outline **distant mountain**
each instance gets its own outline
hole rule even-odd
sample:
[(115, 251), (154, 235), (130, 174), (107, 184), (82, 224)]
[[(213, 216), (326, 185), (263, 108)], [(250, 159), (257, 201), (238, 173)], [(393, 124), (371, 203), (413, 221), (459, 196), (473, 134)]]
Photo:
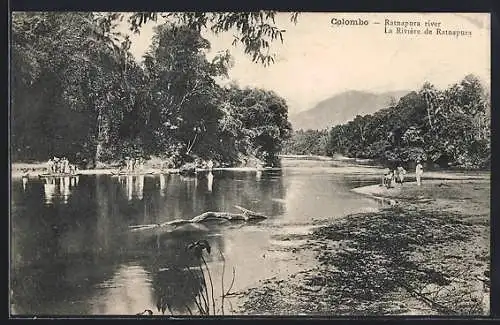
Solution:
[(348, 91), (333, 96), (327, 99), (322, 101), (312, 108), (308, 110), (292, 115), (289, 118), (294, 130), (303, 129), (322, 129), (329, 128), (335, 125), (345, 123), (352, 119), (357, 115), (361, 115), (372, 114), (377, 111), (388, 106), (392, 98), (398, 100), (411, 91), (397, 91), (381, 93), (373, 93), (361, 91)]

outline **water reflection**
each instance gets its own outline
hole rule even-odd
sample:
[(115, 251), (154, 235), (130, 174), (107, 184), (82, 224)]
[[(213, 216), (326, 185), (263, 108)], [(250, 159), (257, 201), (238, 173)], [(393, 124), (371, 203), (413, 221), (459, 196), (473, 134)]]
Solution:
[(126, 181), (127, 197), (130, 202), (132, 199), (133, 191), (134, 187), (133, 186), (134, 179), (132, 175), (128, 175), (127, 177), (126, 175)]
[(61, 192), (63, 200), (64, 203), (67, 204), (70, 194), (70, 177), (64, 177), (60, 179), (61, 185), (62, 183), (61, 188), (62, 188)]
[(161, 174), (159, 175), (160, 187), (160, 195), (163, 196), (165, 195), (164, 191), (166, 186), (165, 175)]
[(136, 194), (138, 199), (141, 200), (143, 199), (144, 181), (144, 175), (140, 175), (136, 176), (135, 184), (135, 188)]
[(45, 181), (44, 187), (44, 191), (45, 203), (48, 204), (52, 204), (54, 196), (55, 196), (56, 187), (55, 178), (46, 178)]
[[(207, 274), (203, 272), (203, 267), (200, 259), (195, 256), (187, 247), (190, 243), (204, 238), (208, 240), (212, 249), (212, 255), (217, 251), (224, 250), (224, 243), (221, 237), (205, 237), (206, 231), (199, 232), (195, 227), (188, 226), (168, 230), (137, 233), (129, 235), (129, 243), (130, 255), (140, 256), (137, 261), (150, 275), (154, 307), (161, 312), (169, 314), (198, 314), (203, 301), (207, 299), (202, 280), (205, 276), (208, 284)], [(217, 255), (209, 256), (206, 257), (208, 264), (218, 261)], [(201, 225), (202, 228), (216, 230), (217, 226), (213, 225), (208, 227)], [(152, 306), (148, 305), (142, 309)]]
[(151, 294), (151, 290), (152, 286), (149, 272), (141, 266), (134, 263), (127, 263), (120, 266), (109, 280), (104, 281), (95, 287), (102, 291), (101, 295), (95, 298), (92, 310), (93, 315), (94, 314), (134, 315), (139, 311), (145, 310), (145, 306), (149, 306), (153, 304), (153, 298)]
[(207, 188), (209, 192), (212, 192), (213, 187), (213, 183), (214, 177), (212, 172), (210, 171), (207, 176)]
[(140, 200), (144, 199), (144, 193), (145, 175), (131, 175), (121, 176), (121, 175), (117, 177), (118, 181), (126, 194), (127, 200), (132, 201), (134, 197)]
[(146, 262), (152, 275), (152, 281), (153, 295), (156, 308), (163, 313), (178, 314), (195, 313), (199, 312), (199, 305), (202, 299), (201, 296), (204, 292), (202, 282), (202, 272), (200, 260), (195, 259), (186, 249), (182, 244), (187, 244), (187, 240), (182, 240), (180, 245), (171, 246), (173, 245), (166, 246), (168, 253), (159, 254)]
[[(220, 250), (227, 259), (226, 282), (231, 276), (230, 265), (237, 268), (235, 286), (245, 287), (274, 272), (275, 268), (289, 269), (291, 262), (280, 262), (262, 257), (270, 245), (270, 232), (296, 222), (307, 222), (311, 216), (330, 216), (347, 212), (366, 205), (376, 206), (376, 203), (349, 192), (350, 186), (342, 180), (308, 175), (288, 175), (279, 171), (265, 170), (260, 172), (259, 181), (253, 172), (227, 172), (215, 171), (189, 178), (176, 175), (148, 177), (126, 176), (84, 176), (66, 179), (51, 178), (30, 180), (30, 190), (25, 192), (20, 184), (15, 181), (12, 190), (12, 286), (16, 312), (23, 314), (134, 314), (147, 309), (156, 310), (158, 306), (167, 313), (182, 314), (197, 313), (202, 293), (200, 262), (186, 252), (186, 247), (190, 242), (202, 239), (208, 240), (213, 252), (206, 256), (213, 278), (216, 298), (220, 296), (221, 263)], [(222, 211), (237, 212), (236, 205), (265, 214), (270, 218), (260, 224), (237, 223), (217, 224), (191, 224), (132, 232), (129, 227), (141, 224), (157, 224), (176, 219), (189, 219), (206, 211)]]
[(22, 181), (23, 189), (25, 192), (27, 187), (28, 182), (28, 178), (26, 177), (22, 177)]
[[(64, 177), (47, 177), (43, 179), (44, 192), (45, 204), (49, 205), (53, 204), (55, 199), (58, 198), (62, 199), (62, 204), (68, 204), (69, 199), (71, 195), (72, 188), (76, 188), (78, 184), (79, 180), (79, 176), (68, 176)], [(23, 188), (24, 186), (24, 178), (23, 180)]]
[(256, 173), (256, 180), (259, 181), (260, 181), (260, 180), (262, 176), (262, 172), (261, 170), (257, 170)]

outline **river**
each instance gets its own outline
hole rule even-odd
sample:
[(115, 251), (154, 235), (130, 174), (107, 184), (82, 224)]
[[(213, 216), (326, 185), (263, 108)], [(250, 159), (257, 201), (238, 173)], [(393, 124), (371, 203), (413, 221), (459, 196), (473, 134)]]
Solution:
[[(231, 292), (236, 292), (259, 284), (264, 279), (283, 276), (312, 266), (315, 262), (314, 257), (295, 253), (293, 246), (301, 244), (301, 236), (310, 232), (313, 226), (334, 218), (353, 213), (377, 209), (381, 202), (349, 191), (354, 187), (377, 183), (379, 173), (369, 167), (340, 165), (335, 162), (288, 160), (282, 170), (254, 171), (217, 171), (200, 174), (195, 178), (186, 178), (179, 175), (114, 177), (110, 175), (84, 175), (47, 181), (33, 178), (26, 182), (13, 179), (11, 194), (11, 265), (10, 269), (11, 297), (11, 313), (19, 315), (133, 315), (147, 309), (157, 312), (158, 302), (167, 303), (173, 314), (188, 314), (197, 310), (195, 300), (201, 289), (194, 273), (200, 275), (199, 264), (194, 264), (186, 247), (191, 242), (204, 239), (210, 243), (211, 252), (205, 256), (210, 271), (216, 297), (220, 297), (223, 267), (225, 292), (231, 284), (234, 270), (234, 281)], [(260, 222), (231, 222), (224, 224), (205, 224), (174, 227), (161, 231), (131, 231), (131, 225), (154, 224), (177, 219), (189, 219), (206, 211), (221, 211), (238, 212), (235, 205), (265, 214), (269, 218)], [(238, 298), (226, 298), (224, 314), (238, 313)]]

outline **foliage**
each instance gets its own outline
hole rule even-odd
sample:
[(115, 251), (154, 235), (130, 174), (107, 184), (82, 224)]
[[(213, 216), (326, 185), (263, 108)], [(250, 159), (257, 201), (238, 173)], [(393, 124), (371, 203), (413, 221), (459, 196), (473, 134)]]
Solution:
[(271, 166), (277, 164), (277, 158), (276, 154), (281, 151), (282, 141), (290, 137), (291, 130), (291, 126), (288, 120), (288, 108), (285, 100), (279, 97), (273, 92), (260, 89), (250, 89), (252, 88), (240, 89), (232, 84), (225, 92), (227, 103), (224, 107), (224, 118), (220, 128), (222, 132), (220, 136), (221, 142), (227, 148), (234, 152), (236, 151), (241, 152), (246, 156), (251, 156), (259, 158), (266, 164)]
[[(89, 13), (18, 13), (13, 16), (12, 67), (12, 108), (13, 125), (12, 140), (15, 151), (22, 157), (36, 158), (43, 156), (64, 154), (74, 159), (83, 156), (92, 160), (99, 159), (106, 143), (112, 143), (122, 116), (133, 104), (134, 90), (127, 81), (128, 75), (137, 71), (132, 69), (126, 70), (126, 66), (135, 64), (127, 53), (128, 42), (124, 40), (120, 46), (115, 46), (112, 40), (114, 34), (102, 28), (100, 16)], [(96, 147), (90, 152), (89, 147)]]
[[(146, 156), (155, 155), (169, 159), (177, 167), (186, 162), (212, 159), (221, 164), (237, 164), (249, 156), (260, 158), (265, 164), (274, 165), (282, 142), (290, 135), (286, 102), (274, 93), (259, 89), (222, 88), (214, 80), (227, 77), (233, 60), (227, 51), (220, 52), (211, 60), (207, 59), (206, 52), (211, 46), (201, 35), (200, 30), (208, 25), (215, 33), (235, 28), (240, 32), (241, 40), (255, 61), (270, 62), (267, 56), (259, 51), (269, 48), (269, 42), (280, 37), (282, 32), (274, 26), (274, 12), (240, 13), (170, 13), (162, 15), (168, 18), (166, 23), (156, 26), (152, 43), (141, 64), (137, 63), (129, 52), (130, 39), (116, 31), (118, 24), (126, 16), (118, 13), (36, 13), (13, 14), (12, 51), (12, 136), (13, 160), (45, 160), (54, 155), (65, 155), (71, 160), (93, 165), (97, 163), (122, 159), (126, 156)], [(131, 28), (136, 32), (145, 21), (156, 20), (156, 13), (135, 13), (128, 17)]]
[[(468, 75), (458, 83), (444, 90), (438, 90), (428, 82), (417, 92), (413, 92), (403, 97), (392, 107), (385, 108), (371, 115), (357, 116), (348, 123), (331, 127), (325, 151), (329, 155), (337, 153), (352, 157), (377, 159), (388, 163), (409, 162), (419, 159), (445, 167), (454, 166), (465, 168), (488, 168), (491, 159), (490, 120), (490, 106), (489, 99), (478, 78), (472, 75)], [(321, 131), (310, 131), (296, 133), (286, 146), (286, 153), (305, 154), (323, 151), (322, 146), (324, 142)]]
[(285, 154), (313, 155), (325, 156), (331, 154), (327, 151), (328, 145), (328, 130), (298, 130), (293, 133), (290, 139), (285, 142), (283, 146), (284, 147), (282, 153)]
[[(130, 29), (139, 34), (141, 26), (146, 23), (151, 22), (156, 22), (160, 16), (176, 26), (185, 26), (199, 32), (204, 29), (215, 33), (219, 33), (233, 31), (233, 45), (242, 44), (244, 47), (244, 52), (252, 57), (252, 61), (268, 65), (274, 62), (275, 55), (270, 52), (270, 46), (273, 41), (279, 40), (283, 43), (283, 34), (286, 31), (278, 28), (275, 23), (276, 11), (266, 10), (268, 11), (246, 12), (172, 12), (168, 13), (146, 12), (138, 12), (134, 13), (128, 17)], [(298, 12), (293, 12), (290, 17), (291, 21), (297, 23)]]

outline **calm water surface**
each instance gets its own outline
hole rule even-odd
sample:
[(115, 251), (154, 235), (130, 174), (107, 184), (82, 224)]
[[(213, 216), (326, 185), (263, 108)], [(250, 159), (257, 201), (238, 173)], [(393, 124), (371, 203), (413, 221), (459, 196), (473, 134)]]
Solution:
[[(335, 168), (322, 165), (320, 169), (310, 168), (310, 161), (307, 168), (285, 168), (281, 171), (247, 172), (217, 172), (199, 175), (195, 178), (185, 178), (178, 175), (119, 177), (104, 175), (91, 175), (45, 181), (33, 178), (26, 183), (14, 179), (12, 186), (11, 243), (11, 310), (13, 314), (46, 315), (50, 314), (75, 315), (118, 314), (133, 315), (146, 309), (156, 311), (158, 302), (167, 302), (174, 314), (188, 314), (196, 309), (194, 301), (201, 289), (199, 282), (193, 279), (200, 273), (199, 266), (186, 251), (186, 247), (191, 241), (207, 239), (213, 249), (207, 258), (215, 288), (214, 296), (220, 296), (223, 267), (225, 292), (231, 283), (233, 267), (235, 276), (232, 292), (258, 285), (261, 280), (275, 276), (281, 276), (312, 266), (314, 258), (294, 251), (291, 246), (301, 244), (301, 240), (286, 240), (294, 236), (310, 232), (313, 221), (338, 217), (351, 213), (376, 209), (380, 203), (349, 191), (354, 187), (377, 182), (376, 178), (362, 173), (350, 174), (335, 172)], [(145, 224), (154, 224), (176, 219), (189, 219), (206, 211), (224, 211), (237, 212), (235, 204), (268, 215), (269, 219), (256, 223), (203, 224), (133, 232), (129, 226)], [(237, 299), (226, 299), (225, 314), (236, 308)]]

